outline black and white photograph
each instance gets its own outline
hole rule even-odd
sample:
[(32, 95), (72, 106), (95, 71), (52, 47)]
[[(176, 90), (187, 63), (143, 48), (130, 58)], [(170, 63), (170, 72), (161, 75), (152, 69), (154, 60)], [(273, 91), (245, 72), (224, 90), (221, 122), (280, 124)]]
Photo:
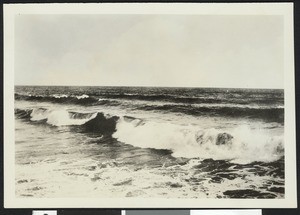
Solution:
[[(256, 202), (247, 205), (247, 200), (265, 199), (269, 204), (281, 202), (280, 207), (295, 205), (295, 163), (290, 162), (295, 158), (294, 96), (292, 32), (289, 26), (292, 22), (292, 4), (257, 4), (252, 5), (232, 4), (233, 13), (228, 5), (222, 10), (218, 10), (209, 4), (190, 5), (186, 4), (174, 4), (174, 8), (163, 4), (130, 4), (112, 5), (108, 12), (102, 12), (111, 4), (93, 4), (77, 13), (75, 3), (62, 7), (49, 7), (37, 5), (17, 7), (7, 6), (7, 32), (13, 32), (12, 37), (6, 36), (5, 51), (6, 60), (5, 79), (14, 81), (6, 85), (8, 93), (5, 101), (11, 105), (5, 122), (13, 136), (6, 149), (8, 161), (13, 167), (6, 191), (9, 197), (20, 200), (8, 204), (13, 207), (23, 200), (26, 208), (35, 200), (52, 202), (50, 206), (65, 205), (60, 199), (68, 199), (66, 206), (81, 207), (85, 206), (79, 199), (95, 199), (95, 205), (102, 207), (107, 203), (102, 199), (110, 199), (116, 207), (139, 204), (144, 207), (163, 206), (183, 207), (187, 204), (191, 207), (207, 206), (204, 201), (216, 202), (215, 207), (230, 205), (230, 201), (240, 201), (242, 206), (257, 207)], [(270, 12), (273, 5), (275, 12)]]

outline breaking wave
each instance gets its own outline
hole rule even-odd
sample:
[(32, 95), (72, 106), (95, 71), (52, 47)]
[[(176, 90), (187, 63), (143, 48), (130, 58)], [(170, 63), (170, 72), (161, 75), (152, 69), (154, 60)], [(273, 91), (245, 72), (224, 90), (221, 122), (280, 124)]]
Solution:
[(129, 116), (111, 116), (100, 113), (86, 113), (70, 112), (66, 110), (50, 110), (41, 108), (26, 110), (15, 109), (15, 116), (20, 119), (26, 119), (32, 122), (44, 122), (53, 126), (71, 126), (75, 132), (90, 132), (96, 134), (109, 135), (121, 142), (137, 147), (170, 150), (172, 151), (174, 157), (196, 158), (200, 158), (204, 159), (211, 158), (215, 160), (228, 160), (235, 163), (250, 163), (255, 161), (270, 162), (280, 159), (284, 155), (283, 136), (271, 136), (264, 130), (254, 130), (246, 126), (240, 126), (235, 129), (229, 131), (214, 129), (202, 129), (201, 127), (193, 125), (183, 125), (177, 124), (147, 121)]
[(144, 148), (167, 149), (173, 151), (173, 156), (191, 158), (197, 157), (205, 159), (210, 158), (217, 160), (230, 160), (234, 162), (239, 163), (258, 161), (269, 162), (277, 160), (284, 155), (283, 138), (284, 137), (280, 136), (271, 137), (262, 131), (255, 131), (246, 126), (241, 126), (229, 132), (216, 129), (202, 129), (197, 126), (192, 125), (186, 126), (167, 123), (145, 122), (138, 119), (135, 119), (130, 122), (128, 120), (120, 119), (117, 125), (117, 130), (112, 136), (122, 142), (135, 146)]

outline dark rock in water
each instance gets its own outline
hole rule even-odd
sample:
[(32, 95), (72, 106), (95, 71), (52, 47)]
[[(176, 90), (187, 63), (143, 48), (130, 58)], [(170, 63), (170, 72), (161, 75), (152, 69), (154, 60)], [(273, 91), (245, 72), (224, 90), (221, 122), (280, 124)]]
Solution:
[(222, 133), (218, 134), (216, 142), (216, 145), (220, 145), (231, 144), (231, 140), (233, 139), (233, 136), (227, 133)]
[(267, 190), (272, 192), (284, 194), (285, 192), (285, 188), (283, 187), (272, 187), (268, 189)]
[(252, 198), (267, 199), (276, 198), (277, 196), (273, 194), (269, 193), (263, 193), (259, 191), (249, 189), (245, 189), (243, 190), (230, 190), (223, 192), (223, 194), (230, 198), (238, 198), (236, 199), (243, 198)]

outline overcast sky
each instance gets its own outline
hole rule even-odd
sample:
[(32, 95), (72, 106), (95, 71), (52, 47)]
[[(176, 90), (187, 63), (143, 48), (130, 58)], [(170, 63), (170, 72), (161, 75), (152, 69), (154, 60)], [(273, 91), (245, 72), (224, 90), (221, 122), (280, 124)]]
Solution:
[(15, 85), (75, 85), (118, 86), (164, 86), (187, 87), (240, 87), (263, 88), (283, 88), (283, 16), (258, 16), (174, 15), (17, 15), (15, 21)]

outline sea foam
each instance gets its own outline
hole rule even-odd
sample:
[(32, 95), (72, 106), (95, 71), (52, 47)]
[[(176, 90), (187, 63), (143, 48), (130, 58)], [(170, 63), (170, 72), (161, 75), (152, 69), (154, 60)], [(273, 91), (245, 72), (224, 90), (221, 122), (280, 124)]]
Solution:
[(123, 119), (120, 119), (113, 137), (124, 143), (143, 148), (166, 149), (173, 151), (173, 156), (178, 157), (194, 158), (195, 157), (204, 159), (211, 158), (217, 160), (223, 159), (238, 163), (246, 163), (256, 161), (272, 162), (283, 156), (284, 151), (283, 146), (283, 136), (274, 136), (270, 137), (265, 130), (254, 130), (246, 126), (240, 126), (230, 131), (219, 130), (214, 128), (202, 130), (199, 126), (189, 125), (178, 125), (170, 123), (161, 123), (151, 122), (139, 123), (137, 126), (137, 120), (129, 122)]

